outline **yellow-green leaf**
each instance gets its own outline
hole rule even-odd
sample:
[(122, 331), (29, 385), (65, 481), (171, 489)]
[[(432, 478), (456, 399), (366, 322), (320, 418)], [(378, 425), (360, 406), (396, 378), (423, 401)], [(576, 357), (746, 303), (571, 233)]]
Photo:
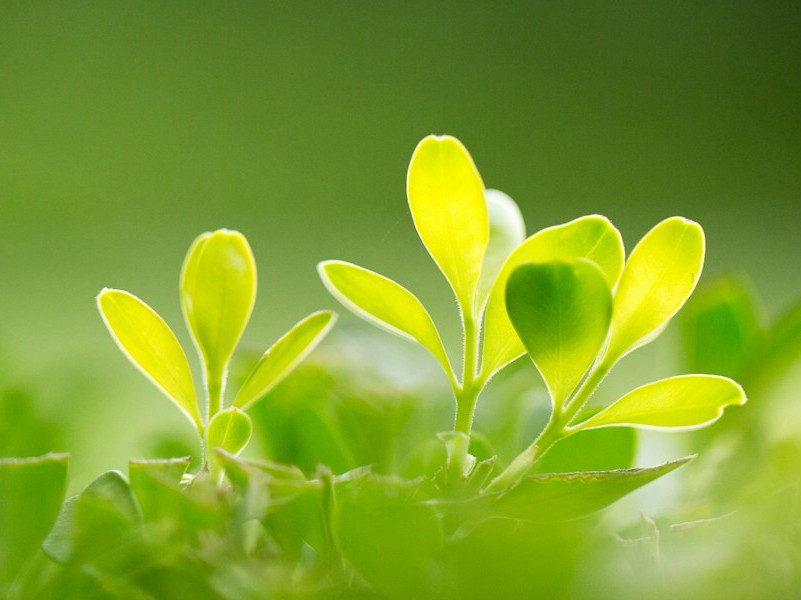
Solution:
[(407, 192), (411, 213), (420, 238), (430, 254), (449, 282), (464, 311), (472, 312), (483, 258), (489, 235), (488, 213), (484, 193), (484, 185), (469, 153), (458, 139), (448, 136), (428, 136), (419, 143), (410, 162), (407, 180)]
[(746, 396), (742, 388), (732, 380), (724, 377), (709, 375), (685, 375), (665, 379), (642, 386), (632, 391), (604, 410), (577, 426), (581, 429), (589, 429), (613, 426), (632, 426), (646, 428), (697, 428), (714, 422), (721, 416), (726, 407), (742, 405), (746, 402)]
[(197, 403), (197, 399), (190, 368), (185, 354), (173, 332), (155, 311), (132, 294), (121, 290), (103, 289), (96, 299), (102, 317), (114, 340), (133, 365), (138, 369), (184, 412), (198, 429), (202, 428)]
[(525, 224), (519, 208), (515, 202), (507, 195), (499, 190), (487, 189), (485, 193), (489, 218), (489, 241), (484, 256), (478, 290), (478, 303), (479, 311), (483, 308), (495, 280), (504, 262), (511, 252), (525, 240)]
[(220, 411), (212, 418), (208, 426), (206, 434), (208, 448), (220, 448), (232, 455), (236, 456), (245, 448), (251, 437), (253, 428), (251, 419), (245, 412), (235, 407), (231, 407)]
[(180, 287), (183, 312), (195, 344), (206, 367), (209, 381), (222, 382), (228, 363), (249, 319), (255, 301), (257, 284), (255, 261), (247, 240), (240, 232), (226, 230), (220, 230), (203, 234), (194, 241), (186, 257), (182, 270)]
[(612, 363), (630, 351), (654, 339), (690, 296), (700, 276), (704, 261), (705, 243), (703, 230), (698, 224), (680, 217), (672, 217), (655, 226), (637, 245), (627, 260), (614, 297), (614, 307), (609, 344), (605, 359)]
[(323, 282), (329, 291), (344, 305), (358, 316), (395, 334), (418, 342), (434, 356), (448, 375), (452, 373), (449, 361), (438, 332), (430, 316), (419, 300), (410, 292), (395, 282), (379, 274), (344, 261), (326, 261), (318, 264), (318, 271)]
[(516, 267), (526, 262), (546, 262), (556, 260), (568, 261), (584, 258), (594, 262), (601, 270), (609, 288), (614, 289), (623, 268), (624, 250), (621, 235), (607, 218), (597, 215), (583, 217), (561, 225), (544, 229), (531, 236), (515, 249), (505, 262), (492, 287), (484, 316), (484, 334), (481, 375), (487, 378), (523, 354), (524, 348), (514, 330), (506, 312), (505, 299), (506, 284), (509, 276)]
[(265, 352), (246, 379), (239, 391), (234, 402), (235, 406), (246, 409), (262, 398), (296, 368), (300, 363), (322, 340), (334, 325), (337, 315), (331, 311), (320, 311), (310, 315), (298, 323)]
[(542, 375), (555, 406), (560, 408), (580, 382), (594, 361), (606, 338), (611, 317), (612, 299), (610, 290), (602, 272), (595, 264), (585, 260), (568, 262), (527, 263), (517, 267), (509, 277), (506, 292), (506, 304), (509, 317), (528, 353)]

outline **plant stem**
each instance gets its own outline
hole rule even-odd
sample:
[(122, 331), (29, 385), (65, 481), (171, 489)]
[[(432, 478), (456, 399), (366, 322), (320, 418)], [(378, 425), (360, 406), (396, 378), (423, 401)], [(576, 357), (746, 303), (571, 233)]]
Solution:
[(465, 435), (466, 439), (454, 440), (450, 449), (448, 470), (460, 477), (466, 476), (470, 462), (468, 458), (469, 443), (476, 404), (481, 388), (477, 381), (478, 343), (478, 333), (472, 306), (464, 308), (463, 319), (464, 345), (463, 360), (462, 383), (454, 388), (454, 392), (456, 399), (456, 413), (454, 430)]
[(206, 384), (207, 390), (207, 423), (220, 411), (222, 403), (222, 396), (224, 381), (224, 374), (215, 372), (208, 372)]

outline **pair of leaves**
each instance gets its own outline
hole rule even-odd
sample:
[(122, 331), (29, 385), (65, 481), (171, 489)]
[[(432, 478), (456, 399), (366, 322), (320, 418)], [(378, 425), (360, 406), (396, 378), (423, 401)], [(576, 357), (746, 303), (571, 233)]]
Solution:
[[(205, 377), (211, 401), (219, 402), (230, 358), (250, 317), (256, 295), (256, 270), (252, 252), (245, 238), (238, 232), (220, 230), (202, 235), (192, 243), (181, 273), (181, 298), (183, 311), (194, 342), (205, 368)], [(199, 432), (203, 432), (203, 421), (199, 412), (196, 392), (187, 358), (174, 333), (155, 311), (132, 294), (120, 290), (103, 289), (96, 300), (104, 321), (117, 344), (130, 361), (168, 397), (192, 422)], [(322, 310), (302, 320), (265, 352), (243, 384), (234, 401), (234, 406), (245, 410), (261, 398), (291, 372), (322, 339), (334, 324), (336, 314)]]
[[(699, 225), (680, 218), (671, 218), (659, 224), (640, 241), (623, 268), (613, 297), (610, 283), (616, 279), (588, 260), (531, 262), (515, 267), (506, 283), (506, 309), (511, 322), (546, 383), (555, 407), (563, 407), (598, 359), (608, 368), (628, 352), (654, 338), (684, 303), (692, 291), (700, 273), (704, 251), (703, 233)], [(694, 375), (660, 381), (635, 390), (604, 411), (581, 424), (582, 428), (622, 425), (675, 428), (700, 426), (718, 419), (724, 407), (743, 403), (745, 399), (742, 389), (728, 378)]]

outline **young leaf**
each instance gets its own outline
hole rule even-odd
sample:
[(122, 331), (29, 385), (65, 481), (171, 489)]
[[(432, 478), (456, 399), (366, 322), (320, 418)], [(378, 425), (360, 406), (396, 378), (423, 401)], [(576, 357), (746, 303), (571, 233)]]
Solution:
[(153, 309), (130, 293), (121, 290), (103, 289), (96, 299), (102, 317), (115, 342), (135, 367), (156, 385), (193, 423), (198, 430), (202, 429), (195, 390), (189, 365), (185, 354), (176, 337), (169, 327)]
[(361, 267), (342, 261), (324, 261), (318, 265), (318, 271), (325, 286), (337, 299), (358, 316), (395, 334), (418, 342), (434, 356), (448, 375), (452, 373), (449, 361), (438, 332), (430, 316), (419, 300), (410, 292), (390, 279)]
[(526, 262), (570, 261), (585, 258), (595, 263), (603, 273), (609, 289), (614, 289), (623, 268), (624, 250), (620, 233), (605, 217), (594, 215), (583, 217), (565, 224), (544, 229), (533, 235), (516, 248), (506, 260), (491, 289), (484, 317), (484, 334), (481, 376), (487, 378), (524, 353), (524, 348), (517, 336), (506, 312), (505, 298), (506, 286), (509, 277), (516, 267)]
[(215, 385), (222, 383), (226, 367), (250, 317), (255, 300), (257, 284), (255, 260), (247, 240), (241, 233), (227, 230), (220, 230), (203, 234), (194, 241), (184, 261), (180, 281), (181, 302), (185, 318), (197, 349), (206, 366), (208, 381)]
[(570, 262), (527, 263), (516, 268), (507, 280), (506, 303), (508, 315), (527, 351), (545, 381), (555, 407), (561, 407), (592, 365), (606, 338), (611, 317), (612, 305), (611, 293), (602, 272), (595, 264), (585, 260)]
[(574, 519), (593, 513), (612, 504), (624, 496), (691, 461), (694, 455), (653, 467), (605, 471), (536, 475), (527, 477), (509, 491), (498, 495), (498, 500), (488, 509), (493, 516), (540, 523)]
[(697, 428), (716, 421), (720, 417), (727, 406), (735, 406), (744, 404), (746, 399), (743, 389), (736, 383), (728, 378), (711, 375), (684, 375), (665, 379), (642, 386), (632, 391), (604, 410), (578, 425), (579, 429), (589, 429), (612, 426), (632, 426), (648, 428)]
[(489, 219), (489, 241), (484, 256), (478, 288), (478, 303), (479, 311), (483, 308), (495, 280), (504, 262), (511, 252), (525, 240), (525, 224), (519, 208), (515, 202), (507, 195), (500, 191), (488, 188), (485, 192)]
[(62, 454), (49, 454), (41, 457), (20, 459), (10, 458), (0, 458), (0, 588), (11, 580), (22, 566), (34, 555), (56, 519), (66, 491), (69, 456)]
[(251, 437), (253, 428), (251, 418), (244, 412), (234, 407), (230, 407), (217, 413), (212, 419), (207, 427), (206, 436), (209, 448), (220, 448), (232, 455), (236, 456), (244, 449)]
[(627, 427), (607, 428), (581, 431), (560, 440), (536, 463), (532, 473), (541, 474), (564, 473), (582, 471), (602, 471), (632, 468), (637, 448), (635, 429)]
[(637, 245), (626, 262), (614, 299), (614, 307), (609, 344), (606, 354), (608, 362), (614, 362), (632, 350), (652, 340), (678, 311), (693, 291), (700, 276), (704, 261), (705, 243), (703, 230), (698, 224), (680, 217), (672, 217), (655, 226)]
[(310, 315), (298, 323), (264, 353), (241, 387), (233, 404), (245, 410), (262, 398), (291, 372), (322, 340), (333, 326), (336, 320), (336, 314), (330, 311), (320, 311)]
[(482, 180), (466, 148), (455, 138), (448, 136), (428, 136), (419, 143), (410, 162), (407, 179), (407, 192), (411, 213), (420, 238), (434, 260), (449, 282), (465, 312), (472, 311), (483, 258), (489, 235), (488, 213)]

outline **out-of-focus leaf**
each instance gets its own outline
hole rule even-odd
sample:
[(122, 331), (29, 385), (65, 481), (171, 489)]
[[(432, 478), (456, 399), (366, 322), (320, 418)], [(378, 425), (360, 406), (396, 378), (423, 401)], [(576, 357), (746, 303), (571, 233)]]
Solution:
[(133, 365), (161, 390), (193, 423), (198, 430), (202, 428), (191, 371), (185, 354), (173, 332), (155, 311), (132, 294), (121, 290), (103, 289), (96, 299), (103, 319), (116, 343)]
[(318, 265), (319, 274), (326, 287), (337, 299), (358, 316), (395, 334), (418, 342), (435, 357), (447, 374), (451, 373), (450, 364), (439, 334), (430, 316), (419, 300), (410, 292), (390, 279), (361, 267), (342, 261), (325, 261)]
[(38, 456), (54, 449), (65, 447), (64, 438), (64, 422), (45, 414), (38, 405), (35, 398), (27, 389), (13, 387), (0, 390), (0, 457)]
[(71, 498), (64, 504), (53, 529), (43, 545), (44, 551), (54, 560), (61, 563), (81, 564), (94, 560), (106, 563), (122, 558), (131, 543), (135, 543), (137, 539), (133, 531), (139, 524), (141, 519), (140, 509), (124, 476), (117, 471), (108, 471), (96, 479), (78, 496)]
[(222, 229), (211, 233), (204, 233), (194, 241), (184, 261), (180, 281), (181, 301), (185, 318), (199, 353), (207, 369), (209, 381), (221, 383), (230, 358), (250, 317), (256, 296), (257, 280), (255, 260), (247, 240), (241, 233)]
[(322, 340), (333, 326), (336, 320), (336, 314), (331, 311), (320, 311), (310, 315), (298, 323), (266, 351), (250, 373), (237, 394), (234, 405), (245, 410), (262, 398), (291, 372)]
[(489, 241), (484, 256), (478, 290), (478, 306), (479, 310), (483, 309), (493, 284), (504, 262), (514, 249), (520, 245), (525, 239), (525, 224), (519, 208), (515, 202), (507, 195), (499, 190), (487, 189), (485, 193), (489, 219)]
[(517, 267), (508, 278), (506, 297), (507, 313), (526, 350), (544, 379), (554, 404), (558, 409), (562, 406), (593, 363), (606, 338), (612, 313), (612, 299), (610, 290), (601, 270), (593, 263), (585, 260), (570, 262), (527, 263)]
[[(435, 581), (437, 560), (441, 557), (443, 542), (441, 526), (433, 508), (420, 502), (416, 483), (368, 475), (338, 489), (335, 534), (340, 548), (354, 568), (379, 591), (392, 597), (429, 597)], [(381, 552), (376, 551), (377, 540), (386, 540), (387, 544), (381, 544)], [(428, 588), (429, 594), (421, 593)]]
[(50, 454), (35, 458), (0, 458), (0, 589), (9, 582), (38, 549), (56, 519), (66, 491), (68, 464), (69, 456), (62, 454)]
[(250, 417), (244, 412), (234, 407), (230, 407), (217, 413), (212, 419), (207, 427), (206, 434), (207, 443), (210, 448), (220, 448), (235, 456), (239, 454), (246, 446), (252, 434), (253, 426)]
[(152, 520), (154, 516), (158, 514), (161, 501), (160, 486), (155, 486), (152, 481), (156, 480), (177, 486), (189, 467), (190, 461), (188, 457), (174, 459), (158, 460), (134, 460), (129, 462), (129, 475), (131, 487), (135, 494), (145, 520)]
[(579, 432), (556, 443), (535, 466), (533, 473), (539, 474), (593, 471), (606, 471), (630, 468), (633, 464), (636, 452), (636, 432), (633, 428), (619, 427), (584, 431)]
[(663, 428), (680, 429), (696, 428), (713, 422), (722, 416), (724, 409), (729, 406), (739, 406), (747, 401), (742, 387), (728, 378), (710, 375), (684, 375), (665, 379), (642, 386), (630, 392), (607, 408), (577, 426), (583, 429), (614, 426), (629, 426), (659, 429)]
[(725, 277), (698, 289), (682, 311), (681, 330), (687, 370), (698, 373), (714, 373), (740, 380), (749, 363), (763, 342), (764, 333), (757, 317), (754, 295), (748, 285), (739, 278)]
[(509, 491), (501, 494), (487, 509), (489, 515), (532, 522), (548, 522), (575, 519), (605, 508), (631, 492), (691, 461), (694, 457), (690, 456), (653, 467), (607, 471), (535, 475), (527, 477)]
[(614, 299), (614, 309), (609, 342), (606, 353), (607, 360), (612, 363), (630, 351), (654, 339), (683, 305), (694, 289), (702, 270), (705, 251), (704, 230), (696, 223), (680, 217), (672, 217), (661, 222), (645, 235), (634, 249), (626, 262)]
[(527, 262), (571, 261), (583, 258), (595, 263), (601, 270), (610, 289), (614, 289), (623, 267), (624, 251), (622, 239), (619, 232), (605, 217), (594, 215), (583, 217), (565, 224), (545, 229), (531, 236), (513, 251), (506, 260), (492, 287), (484, 316), (484, 331), (483, 352), (481, 372), (483, 377), (488, 377), (524, 353), (524, 348), (517, 336), (506, 312), (505, 294), (508, 278), (517, 266)]
[(460, 141), (450, 136), (428, 136), (419, 143), (410, 162), (407, 180), (407, 191), (410, 209), (418, 234), (430, 254), (449, 282), (465, 312), (472, 312), (484, 254), (489, 238), (489, 223), (483, 183), (470, 155)]
[(763, 352), (759, 357), (758, 368), (760, 372), (758, 376), (760, 383), (767, 383), (769, 379), (775, 380), (783, 376), (788, 368), (801, 358), (801, 302), (794, 305), (782, 315), (771, 329)]

